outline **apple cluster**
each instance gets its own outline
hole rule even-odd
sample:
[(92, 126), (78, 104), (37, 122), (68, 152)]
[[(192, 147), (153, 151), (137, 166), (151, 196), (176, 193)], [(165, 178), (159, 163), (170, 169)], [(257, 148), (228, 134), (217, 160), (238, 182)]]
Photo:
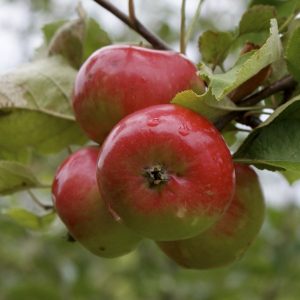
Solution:
[(57, 170), (52, 187), (53, 201), (59, 216), (66, 226), (72, 237), (97, 256), (109, 258), (121, 256), (133, 250), (143, 238), (153, 239), (164, 253), (180, 265), (189, 268), (203, 269), (222, 266), (234, 262), (244, 253), (259, 231), (264, 218), (264, 201), (257, 175), (248, 165), (233, 164), (230, 152), (219, 131), (204, 117), (186, 108), (169, 103), (178, 92), (191, 89), (201, 94), (205, 89), (204, 82), (198, 77), (196, 67), (184, 56), (176, 52), (155, 50), (132, 46), (120, 45), (101, 48), (90, 56), (80, 69), (75, 82), (72, 102), (76, 119), (83, 130), (97, 145), (85, 147), (70, 155)]

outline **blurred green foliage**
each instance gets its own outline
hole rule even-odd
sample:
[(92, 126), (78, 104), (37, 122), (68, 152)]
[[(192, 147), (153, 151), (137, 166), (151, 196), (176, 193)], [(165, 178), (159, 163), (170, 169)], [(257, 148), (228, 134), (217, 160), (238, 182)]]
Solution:
[[(144, 241), (135, 252), (118, 259), (109, 260), (95, 257), (76, 243), (67, 242), (66, 230), (58, 221), (49, 228), (40, 232), (28, 230), (17, 224), (6, 215), (0, 215), (0, 300), (87, 300), (101, 299), (110, 300), (228, 300), (295, 300), (299, 298), (300, 288), (298, 281), (300, 274), (300, 234), (298, 222), (300, 215), (299, 207), (288, 206), (278, 210), (270, 208), (261, 234), (240, 262), (225, 268), (207, 271), (184, 270), (173, 263), (149, 240)], [(171, 44), (178, 40), (179, 26), (175, 28), (167, 22), (174, 12), (170, 9), (162, 9), (159, 5), (155, 8), (160, 22), (149, 26)], [(55, 169), (67, 153), (61, 153), (56, 157), (45, 157), (33, 154), (33, 170), (37, 176), (50, 183)], [(34, 14), (52, 15), (53, 21), (61, 16), (69, 17), (70, 11), (67, 5), (62, 5), (59, 12), (53, 1), (26, 0)], [(1, 199), (0, 208), (19, 205), (30, 206), (25, 203), (24, 194)], [(220, 21), (208, 14), (199, 21), (199, 29), (215, 28)], [(24, 32), (27, 37), (34, 29), (35, 18), (33, 13), (32, 21)], [(118, 38), (123, 41), (134, 35), (126, 29)], [(8, 3), (21, 2), (21, 0), (4, 0)], [(253, 1), (253, 3), (270, 3), (271, 1)], [(200, 31), (196, 32), (194, 38), (198, 38)], [(47, 197), (50, 198), (50, 193), (47, 189)]]
[(269, 209), (263, 229), (259, 237), (248, 251), (243, 259), (231, 266), (219, 269), (206, 271), (185, 270), (177, 266), (160, 252), (153, 242), (149, 240), (144, 241), (135, 252), (117, 259), (104, 259), (96, 257), (89, 253), (78, 244), (67, 241), (65, 230), (60, 224), (55, 224), (47, 231), (37, 233), (25, 229), (17, 225), (4, 216), (0, 217), (1, 232), (0, 237), (0, 300), (56, 300), (72, 299), (76, 300), (97, 299), (119, 300), (123, 299), (134, 300), (236, 300), (293, 300), (298, 299), (300, 288), (298, 281), (300, 274), (300, 238), (298, 221), (300, 217), (300, 209), (295, 207), (287, 207), (279, 210)]

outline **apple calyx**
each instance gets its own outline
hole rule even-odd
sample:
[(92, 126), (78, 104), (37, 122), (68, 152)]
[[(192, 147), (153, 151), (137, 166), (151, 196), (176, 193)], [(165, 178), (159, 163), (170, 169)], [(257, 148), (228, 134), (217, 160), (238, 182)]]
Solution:
[(166, 169), (163, 165), (159, 164), (155, 165), (145, 168), (144, 176), (147, 180), (149, 185), (149, 188), (154, 188), (163, 185), (168, 182), (169, 177)]

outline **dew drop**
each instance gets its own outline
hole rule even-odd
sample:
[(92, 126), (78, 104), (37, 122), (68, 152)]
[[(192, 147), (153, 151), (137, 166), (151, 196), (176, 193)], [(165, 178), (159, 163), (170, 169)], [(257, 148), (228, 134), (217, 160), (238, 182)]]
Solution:
[(158, 118), (155, 118), (148, 120), (147, 125), (151, 127), (153, 127), (157, 126), (160, 122)]
[(184, 127), (180, 127), (178, 131), (180, 135), (185, 136), (186, 136), (190, 133), (189, 129)]

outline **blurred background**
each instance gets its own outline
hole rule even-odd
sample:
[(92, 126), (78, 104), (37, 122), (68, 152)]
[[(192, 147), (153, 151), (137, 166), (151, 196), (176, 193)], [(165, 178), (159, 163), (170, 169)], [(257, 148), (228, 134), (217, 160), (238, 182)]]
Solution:
[[(267, 216), (262, 230), (258, 238), (241, 261), (229, 267), (208, 271), (197, 271), (185, 270), (177, 266), (161, 253), (151, 241), (144, 241), (135, 252), (118, 259), (110, 260), (98, 258), (90, 254), (79, 245), (67, 241), (66, 230), (57, 219), (49, 229), (46, 225), (44, 230), (27, 229), (0, 213), (0, 300), (71, 299), (144, 300), (194, 300), (236, 300), (259, 300), (294, 300), (299, 298), (300, 288), (298, 281), (300, 274), (300, 232), (298, 224), (300, 217), (300, 184), (296, 182), (292, 186), (279, 174), (266, 171), (258, 171), (268, 206)], [(45, 24), (60, 19), (75, 18), (77, 1), (67, 0), (0, 0), (0, 73), (4, 73), (31, 59), (34, 55), (36, 48), (41, 45), (43, 38), (40, 28)], [(136, 12), (139, 19), (177, 50), (180, 24), (180, 9), (181, 1), (163, 0), (155, 2), (150, 0), (136, 1)], [(206, 0), (202, 6), (200, 19), (194, 39), (189, 43), (187, 54), (195, 63), (200, 62), (197, 47), (197, 38), (201, 32), (207, 29), (230, 30), (236, 26), (249, 1), (219, 0)], [(124, 41), (139, 42), (141, 38), (126, 27), (118, 20), (90, 0), (83, 0), (82, 4), (88, 14), (96, 19), (108, 33), (115, 43)], [(68, 153), (64, 152), (50, 158), (45, 162), (41, 157), (34, 169), (50, 181), (56, 167)], [(26, 194), (18, 194), (12, 197), (0, 197), (0, 210), (12, 204), (39, 211), (37, 207), (31, 202)], [(187, 0), (187, 15), (188, 21), (192, 16), (198, 1)], [(112, 0), (121, 9), (127, 11), (127, 0)], [(37, 195), (50, 203), (50, 195), (38, 190)], [(42, 173), (45, 165), (50, 173)]]

